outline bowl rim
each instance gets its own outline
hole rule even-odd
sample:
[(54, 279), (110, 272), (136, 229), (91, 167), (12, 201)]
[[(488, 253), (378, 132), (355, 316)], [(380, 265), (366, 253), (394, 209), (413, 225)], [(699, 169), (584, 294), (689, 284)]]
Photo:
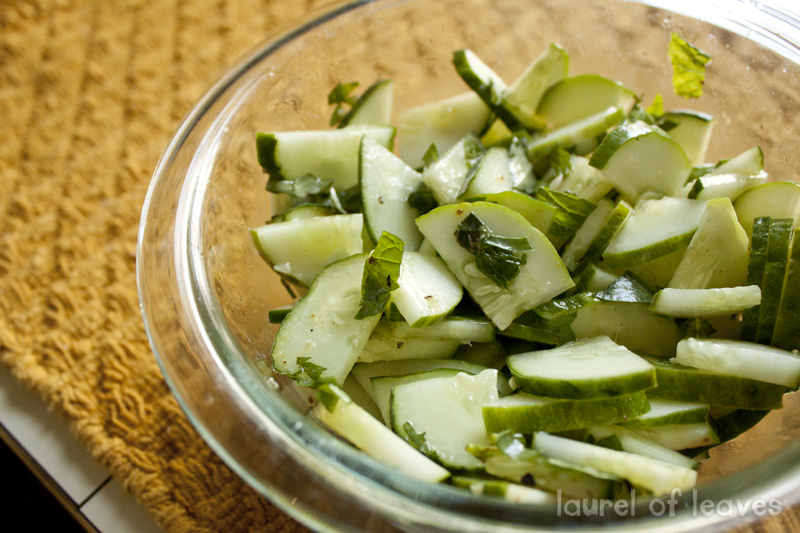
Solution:
[[(177, 229), (174, 236), (175, 269), (183, 306), (191, 311), (197, 330), (212, 355), (221, 380), (233, 391), (241, 407), (270, 420), (262, 420), (277, 439), (292, 447), (298, 461), (305, 466), (321, 468), (331, 480), (343, 474), (353, 476), (353, 485), (348, 486), (353, 495), (363, 495), (364, 489), (389, 491), (386, 499), (378, 502), (384, 512), (392, 513), (400, 509), (424, 516), (428, 510), (435, 524), (447, 511), (411, 501), (408, 495), (393, 491), (376, 482), (376, 478), (412, 493), (429, 492), (428, 484), (408, 478), (334, 439), (321, 429), (309, 424), (304, 416), (280, 402), (265, 405), (263, 394), (264, 384), (247, 381), (249, 376), (232, 369), (223, 359), (231, 348), (232, 336), (211, 307), (204, 306), (208, 300), (197, 301), (196, 293), (206, 293), (206, 298), (214, 299), (203, 270), (202, 259), (196, 252), (201, 241), (197, 224), (182, 225), (180, 220), (196, 220), (204, 193), (203, 184), (186, 179), (181, 190), (178, 210), (173, 221)], [(341, 1), (317, 10), (273, 33), (247, 53), (198, 100), (173, 134), (156, 167), (144, 201), (137, 246), (137, 281), (142, 314), (148, 339), (168, 386), (193, 425), (214, 451), (240, 476), (296, 519), (316, 529), (327, 529), (328, 525), (291, 504), (290, 498), (279, 490), (272, 490), (229, 454), (207, 422), (199, 419), (172, 376), (170, 367), (159, 347), (156, 320), (149, 315), (145, 288), (147, 281), (145, 243), (149, 235), (148, 215), (157, 207), (152, 203), (157, 190), (189, 136), (214, 103), (250, 70), (289, 42), (341, 16), (371, 5), (391, 7), (407, 0), (358, 0)], [(786, 495), (797, 494), (800, 484), (783, 466), (784, 456), (800, 457), (796, 450), (787, 449), (743, 471), (775, 472), (770, 489), (789, 501)], [(731, 27), (722, 26), (753, 40), (753, 30), (773, 44), (778, 35), (780, 46), (787, 47), (793, 56), (781, 55), (800, 64), (800, 38), (793, 40), (792, 34), (781, 34), (759, 19), (755, 24), (756, 29), (731, 19)], [(697, 517), (680, 512), (678, 518), (667, 523), (663, 518), (644, 519), (633, 522), (612, 522), (616, 528), (661, 527), (667, 525), (670, 531), (701, 527), (719, 527), (723, 520), (715, 519), (697, 523)], [(642, 0), (637, 2), (693, 17), (720, 26), (719, 20), (711, 21), (698, 16), (697, 5), (721, 5), (723, 1), (677, 2)], [(478, 502), (489, 509), (507, 510), (519, 504), (490, 502), (459, 492), (447, 494), (450, 488), (434, 486), (434, 491), (452, 497), (460, 507), (469, 508)], [(309, 450), (308, 446), (319, 444), (321, 434), (329, 441), (321, 449), (340, 462), (332, 466)], [(729, 495), (731, 487), (729, 479), (724, 478), (705, 485), (709, 491)], [(756, 481), (764, 476), (755, 476), (741, 488), (752, 493), (764, 487)], [(736, 0), (741, 6), (775, 8), (772, 3)], [(477, 518), (451, 513), (448, 518), (460, 523), (465, 519), (473, 523)], [(800, 29), (800, 17), (789, 19), (796, 29)], [(553, 511), (551, 506), (539, 506), (537, 512)], [(471, 530), (468, 524), (460, 524), (458, 529)], [(221, 122), (211, 132), (222, 128)], [(368, 499), (374, 503), (374, 492)], [(206, 134), (203, 142), (211, 142)], [(420, 492), (418, 485), (427, 485)]]

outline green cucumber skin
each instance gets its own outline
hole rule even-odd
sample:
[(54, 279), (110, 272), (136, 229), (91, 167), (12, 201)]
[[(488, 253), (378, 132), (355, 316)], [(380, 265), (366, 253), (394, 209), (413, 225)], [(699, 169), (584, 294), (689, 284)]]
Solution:
[(583, 271), (589, 264), (594, 262), (601, 257), (613, 238), (625, 222), (629, 219), (633, 212), (632, 208), (626, 203), (621, 201), (617, 204), (612, 212), (606, 220), (603, 227), (596, 237), (591, 243), (584, 256), (575, 268), (573, 274), (576, 275)]
[[(760, 217), (753, 222), (750, 252), (746, 281), (747, 285), (757, 285), (763, 289), (763, 280), (769, 237), (770, 217)], [(740, 339), (748, 341), (755, 341), (759, 322), (760, 306), (756, 306), (743, 312)]]
[(784, 285), (775, 326), (771, 341), (772, 346), (790, 350), (800, 349), (800, 232), (794, 231)]
[(388, 124), (388, 116), (386, 121), (373, 122), (371, 121), (364, 122), (357, 119), (358, 116), (366, 102), (367, 102), (381, 91), (388, 90), (392, 90), (393, 84), (392, 80), (384, 79), (386, 80), (380, 80), (371, 85), (360, 97), (356, 104), (342, 119), (338, 126), (340, 129), (350, 125), (384, 125)]
[(762, 300), (759, 306), (759, 316), (756, 334), (756, 342), (763, 344), (770, 344), (775, 326), (788, 259), (789, 247), (792, 239), (793, 225), (793, 219), (772, 219), (770, 223), (770, 232), (762, 285)]
[[(631, 394), (607, 398), (583, 400), (558, 400), (535, 406), (514, 406), (488, 405), (483, 407), (484, 419), (488, 433), (498, 433), (505, 430), (526, 434), (538, 431), (554, 432), (585, 428), (590, 426), (613, 424), (634, 418), (648, 411), (650, 407), (645, 393), (640, 392)], [(591, 413), (586, 410), (589, 403), (593, 408)], [(539, 411), (533, 415), (527, 411)], [(538, 423), (532, 419), (539, 417)]]
[(453, 63), (458, 74), (471, 89), (476, 92), (497, 117), (501, 119), (512, 131), (517, 128), (520, 124), (516, 117), (507, 109), (502, 104), (502, 95), (506, 88), (504, 85), (498, 88), (491, 83), (487, 84), (478, 76), (474, 72), (470, 65), (467, 55), (470, 51), (466, 49), (455, 51), (453, 57)]
[(259, 164), (265, 173), (269, 174), (274, 179), (285, 179), (280, 168), (276, 162), (276, 152), (278, 141), (274, 134), (268, 133), (258, 132), (256, 136), (256, 146), (257, 156)]
[(744, 409), (753, 409), (757, 410), (781, 408), (785, 387), (779, 385), (743, 378), (704, 371), (651, 359), (651, 363), (655, 368), (658, 387), (647, 392), (650, 396), (679, 401), (735, 406)]
[(662, 417), (656, 418), (632, 419), (618, 423), (618, 425), (629, 428), (651, 428), (666, 425), (689, 424), (707, 422), (709, 418), (709, 406), (705, 405), (694, 409), (690, 409), (669, 413)]
[(655, 372), (645, 372), (631, 375), (626, 377), (624, 386), (610, 386), (601, 380), (596, 382), (589, 380), (578, 382), (567, 383), (561, 380), (538, 378), (530, 378), (516, 373), (511, 369), (512, 374), (516, 380), (520, 390), (533, 395), (555, 398), (585, 399), (614, 397), (652, 389), (657, 385)]

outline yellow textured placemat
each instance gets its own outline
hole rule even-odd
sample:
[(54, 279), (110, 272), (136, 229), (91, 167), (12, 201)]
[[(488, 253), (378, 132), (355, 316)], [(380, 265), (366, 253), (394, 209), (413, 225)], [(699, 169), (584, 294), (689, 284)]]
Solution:
[[(153, 168), (172, 131), (205, 87), (229, 64), (272, 29), (324, 2), (293, 0), (110, 0), (0, 0), (0, 305), (0, 358), (22, 382), (36, 391), (55, 410), (68, 419), (75, 434), (101, 464), (109, 469), (167, 531), (296, 531), (304, 529), (250, 489), (221, 463), (194, 431), (165, 386), (146, 339), (138, 307), (135, 279), (135, 247), (141, 206)], [(788, 512), (758, 529), (797, 529), (796, 513)]]

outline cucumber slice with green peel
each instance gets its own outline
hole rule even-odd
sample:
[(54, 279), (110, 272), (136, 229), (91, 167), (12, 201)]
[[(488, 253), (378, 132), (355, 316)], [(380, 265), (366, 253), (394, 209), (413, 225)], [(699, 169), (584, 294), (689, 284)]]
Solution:
[(558, 148), (567, 149), (585, 141), (590, 140), (604, 133), (609, 129), (621, 123), (625, 117), (624, 109), (612, 106), (580, 120), (566, 125), (535, 138), (527, 144), (527, 155), (530, 160), (535, 162), (550, 154), (554, 150)]
[(788, 258), (793, 232), (793, 221), (789, 219), (771, 219), (769, 227), (769, 240), (767, 249), (763, 280), (760, 285), (762, 289), (762, 301), (759, 307), (758, 325), (756, 330), (755, 341), (764, 344), (769, 344), (772, 338), (775, 325), (788, 262)]
[(493, 147), (488, 149), (477, 165), (477, 169), (472, 176), (464, 193), (459, 196), (463, 199), (468, 199), (480, 195), (511, 191), (513, 184), (510, 168), (510, 158), (507, 149), (502, 147)]
[(328, 206), (317, 204), (301, 204), (287, 210), (282, 216), (281, 222), (289, 222), (295, 220), (300, 220), (322, 216), (326, 216), (335, 215), (339, 213), (335, 208)]
[(552, 398), (583, 399), (611, 397), (646, 390), (656, 386), (655, 371), (650, 363), (604, 336), (566, 343), (557, 348), (508, 356), (507, 364), (520, 389), (530, 394)]
[(732, 340), (716, 339), (699, 339), (687, 338), (678, 343), (675, 361), (682, 365), (781, 385), (793, 390), (797, 389), (800, 382), (800, 356), (788, 351), (760, 344)]
[[(417, 224), (425, 237), (429, 239), (449, 268), (464, 286), (472, 298), (499, 329), (504, 329), (522, 312), (548, 300), (574, 285), (551, 243), (541, 232), (530, 225), (521, 215), (509, 208), (486, 202), (476, 202), (442, 206), (417, 219)], [(470, 214), (474, 214), (484, 225), (491, 234), (508, 239), (526, 238), (532, 250), (525, 252), (525, 264), (520, 264), (518, 273), (507, 284), (508, 289), (501, 287), (477, 268), (475, 255), (460, 245), (456, 234), (460, 225)]]
[(642, 198), (666, 196), (681, 196), (681, 192), (692, 169), (691, 164), (679, 145), (659, 128), (638, 121), (621, 125), (605, 137), (591, 158), (589, 164), (603, 171), (606, 178), (610, 180), (627, 201), (633, 203)]
[(535, 193), (537, 199), (556, 206), (558, 210), (552, 224), (548, 229), (548, 236), (556, 248), (560, 248), (563, 243), (570, 239), (584, 223), (587, 218), (597, 207), (593, 204), (570, 193), (552, 190), (547, 187), (538, 187)]
[(341, 388), (348, 398), (376, 419), (381, 420), (382, 414), (380, 410), (376, 404), (354, 376), (351, 372), (345, 380)]
[(618, 438), (622, 451), (646, 457), (685, 468), (695, 469), (699, 465), (696, 461), (672, 449), (640, 435), (635, 432), (625, 428), (609, 426), (590, 427), (586, 433), (598, 441), (612, 437)]
[(386, 125), (390, 124), (393, 106), (394, 84), (392, 80), (379, 80), (372, 85), (361, 95), (348, 113), (344, 116), (339, 124), (339, 129), (348, 126), (373, 125)]
[(447, 340), (457, 341), (461, 343), (470, 343), (474, 342), (487, 343), (495, 340), (495, 328), (490, 320), (480, 317), (471, 317), (451, 315), (431, 325), (419, 327), (414, 327), (405, 322), (394, 322), (389, 325), (393, 335), (397, 338), (413, 338)]
[(448, 368), (441, 368), (432, 370), (403, 375), (393, 376), (384, 376), (371, 378), (372, 391), (372, 397), (379, 410), (382, 417), (387, 426), (391, 427), (391, 407), (390, 402), (393, 387), (408, 383), (412, 383), (433, 378), (445, 378), (452, 377), (461, 372), (473, 375), (480, 372), (469, 372)]
[(518, 121), (514, 115), (502, 105), (503, 95), (506, 90), (507, 86), (501, 77), (485, 63), (472, 51), (468, 49), (454, 51), (453, 61), (456, 71), (468, 86), (477, 94), (496, 116), (502, 120), (510, 129), (516, 129)]
[[(495, 119), (489, 127), (480, 138), (482, 144), (487, 147), (492, 147), (498, 145), (503, 145), (509, 142), (514, 137), (514, 133), (506, 125), (501, 119)], [(477, 98), (480, 98), (476, 95)]]
[(271, 355), (275, 371), (292, 377), (302, 385), (313, 386), (325, 383), (342, 384), (367, 343), (371, 333), (379, 321), (380, 314), (360, 320), (354, 318), (360, 306), (361, 296), (361, 277), (368, 254), (361, 254), (352, 256), (329, 265), (318, 274), (306, 295), (298, 301), (281, 324), (272, 347)]
[(359, 158), (359, 182), (361, 189), (361, 204), (365, 225), (373, 242), (377, 242), (383, 232), (386, 231), (400, 238), (405, 244), (404, 251), (416, 251), (422, 240), (422, 236), (414, 223), (415, 218), (419, 215), (419, 211), (408, 204), (408, 196), (418, 188), (422, 182), (421, 175), (383, 146), (369, 137), (362, 137)]
[(533, 447), (549, 457), (570, 463), (584, 466), (624, 478), (635, 485), (650, 491), (656, 496), (670, 493), (673, 489), (690, 490), (696, 485), (697, 473), (693, 469), (678, 466), (631, 453), (612, 450), (539, 432), (534, 435)]
[(764, 171), (764, 155), (759, 145), (747, 150), (741, 154), (716, 166), (706, 175), (721, 175), (733, 173), (750, 176), (756, 175)]
[(627, 268), (643, 265), (649, 261), (663, 257), (688, 245), (700, 224), (706, 205), (703, 201), (667, 197), (653, 200), (643, 200), (636, 205), (633, 215), (627, 220), (603, 253), (603, 257), (611, 268)]
[(598, 264), (589, 263), (579, 274), (575, 279), (576, 287), (576, 292), (598, 292), (605, 289), (620, 277), (621, 272), (608, 269), (604, 263)]
[(456, 201), (463, 187), (464, 182), (471, 167), (472, 158), (481, 150), (478, 139), (470, 134), (460, 140), (431, 165), (425, 168), (422, 173), (422, 179), (440, 205), (452, 204)]
[(658, 315), (680, 318), (709, 317), (728, 316), (759, 305), (761, 301), (761, 289), (756, 285), (711, 289), (664, 289), (655, 294), (650, 305), (650, 310)]
[(770, 344), (779, 348), (790, 350), (800, 349), (800, 232), (794, 230), (792, 239), (791, 250), (789, 255), (783, 287), (774, 330)]
[(459, 345), (458, 341), (417, 338), (401, 338), (395, 337), (390, 327), (385, 322), (380, 322), (375, 328), (374, 332), (369, 338), (358, 357), (358, 362), (370, 363), (380, 361), (396, 361), (410, 359), (423, 359), (428, 358), (447, 359), (453, 356)]
[(473, 198), (468, 199), (468, 201), (483, 201), (497, 204), (512, 209), (521, 215), (535, 228), (539, 230), (550, 238), (551, 242), (557, 240), (555, 236), (551, 238), (550, 231), (557, 224), (556, 220), (559, 214), (559, 208), (549, 203), (536, 199), (517, 191), (507, 191), (503, 192), (483, 195)]
[(391, 299), (410, 326), (419, 327), (434, 324), (450, 313), (462, 299), (463, 291), (460, 283), (440, 258), (413, 252), (404, 252), (400, 267), (399, 286), (391, 295)]
[(649, 396), (678, 401), (725, 405), (745, 409), (781, 409), (785, 387), (749, 378), (745, 378), (689, 367), (671, 362), (648, 359), (656, 371), (658, 387), (647, 392)]
[(353, 367), (352, 374), (362, 386), (369, 396), (374, 398), (374, 391), (371, 383), (372, 378), (382, 377), (399, 376), (441, 369), (452, 369), (458, 372), (465, 372), (471, 374), (476, 374), (486, 369), (479, 365), (459, 360), (449, 359), (410, 359), (406, 360), (384, 361), (369, 363), (358, 363)]
[[(770, 217), (759, 217), (754, 221), (750, 243), (750, 252), (746, 278), (746, 283), (762, 286), (769, 240)], [(760, 307), (753, 307), (743, 312), (740, 339), (747, 341), (755, 341), (758, 328)]]
[(485, 467), (487, 473), (502, 478), (517, 482), (523, 482), (533, 479), (536, 488), (553, 493), (561, 493), (563, 497), (585, 500), (600, 499), (615, 499), (628, 490), (627, 484), (621, 479), (596, 470), (548, 458), (535, 450), (525, 449), (513, 458), (499, 452), (489, 455), (486, 459)]
[(594, 167), (589, 165), (589, 159), (575, 154), (570, 154), (570, 171), (563, 175), (558, 182), (554, 181), (550, 183), (550, 188), (558, 191), (569, 192), (581, 198), (593, 203), (597, 203), (600, 199), (606, 196), (615, 186), (608, 180), (601, 171)]
[(739, 222), (750, 238), (753, 232), (753, 220), (759, 217), (769, 217), (777, 219), (791, 218), (795, 225), (800, 225), (800, 184), (792, 182), (769, 182), (749, 189), (737, 198), (734, 204)]
[(452, 485), (461, 488), (467, 489), (472, 493), (479, 496), (498, 496), (510, 502), (522, 504), (551, 504), (556, 503), (557, 499), (555, 495), (532, 487), (511, 483), (503, 480), (461, 476), (452, 476), (451, 481)]
[(709, 404), (674, 401), (655, 398), (649, 398), (650, 410), (643, 414), (632, 419), (617, 423), (618, 425), (631, 428), (649, 428), (670, 425), (703, 423), (708, 421), (710, 408)]
[(745, 175), (736, 173), (715, 175), (707, 175), (699, 177), (693, 184), (689, 192), (688, 197), (693, 199), (708, 200), (713, 198), (724, 197), (734, 201), (746, 191), (752, 188), (760, 185), (766, 182), (768, 177), (764, 171), (754, 175)]
[(437, 254), (435, 249), (432, 245), (428, 240), (423, 238), (423, 239), (419, 247), (418, 253), (431, 256), (436, 256)]
[(394, 431), (413, 446), (447, 468), (469, 471), (483, 471), (484, 463), (465, 450), (468, 444), (489, 444), (485, 431), (482, 415), (482, 406), (498, 398), (496, 369), (488, 369), (475, 376), (460, 373), (452, 377), (426, 379), (393, 387), (391, 397), (391, 420)]
[(671, 450), (683, 450), (719, 444), (719, 438), (713, 426), (708, 422), (701, 423), (671, 425), (648, 428), (633, 428), (629, 429), (636, 434), (659, 444)]
[(293, 180), (309, 174), (325, 179), (333, 180), (333, 186), (340, 191), (350, 188), (358, 184), (358, 154), (362, 136), (369, 136), (388, 149), (392, 149), (395, 130), (392, 126), (354, 126), (348, 128), (332, 130), (279, 132), (273, 133), (258, 133), (256, 139), (258, 160), (263, 170), (269, 174), (271, 179), (286, 180)]
[(501, 398), (484, 406), (482, 411), (487, 433), (498, 433), (505, 431), (528, 434), (538, 431), (554, 432), (584, 428), (594, 425), (612, 424), (642, 415), (649, 410), (649, 403), (643, 391), (636, 393), (606, 398), (579, 400), (558, 400), (534, 396), (524, 393), (519, 393)]
[(589, 215), (570, 241), (566, 245), (561, 255), (567, 269), (571, 271), (575, 271), (581, 259), (585, 256), (591, 245), (600, 233), (607, 219), (614, 210), (614, 204), (610, 199), (604, 198), (597, 202), (597, 207)]
[(424, 481), (439, 482), (450, 477), (450, 472), (429, 459), (410, 446), (385, 426), (349, 399), (343, 392), (327, 385), (321, 392), (320, 402), (312, 411), (315, 418), (341, 436), (372, 457), (401, 471), (405, 474)]
[(605, 220), (601, 228), (591, 241), (585, 253), (582, 258), (575, 266), (574, 271), (579, 272), (585, 268), (590, 264), (600, 258), (621, 228), (633, 213), (633, 208), (623, 200), (619, 201)]
[(716, 198), (708, 200), (697, 229), (669, 284), (669, 288), (682, 289), (710, 289), (743, 285), (747, 280), (747, 267), (749, 259), (749, 239), (738, 221), (732, 203), (726, 198)]
[(279, 324), (286, 318), (293, 307), (295, 303), (292, 303), (269, 310), (268, 315), (268, 319), (271, 324)]
[(670, 281), (673, 277), (683, 258), (689, 245), (685, 245), (668, 254), (649, 261), (642, 265), (631, 267), (628, 271), (632, 273), (647, 283), (654, 287), (659, 288), (667, 287)]
[(637, 98), (634, 92), (617, 82), (595, 74), (584, 74), (563, 79), (551, 87), (542, 97), (536, 113), (545, 120), (550, 127), (558, 128), (581, 120), (612, 107), (620, 108), (626, 115), (633, 106)]
[(399, 157), (414, 168), (420, 168), (423, 164), (423, 157), (432, 143), (443, 154), (468, 134), (479, 135), (489, 126), (492, 115), (490, 110), (477, 94), (472, 91), (405, 110), (398, 115), (398, 136), (397, 145)]
[(259, 253), (277, 272), (294, 280), (307, 287), (311, 284), (317, 274), (329, 264), (362, 251), (363, 245), (361, 236), (363, 219), (361, 214), (350, 214), (319, 217), (267, 224), (250, 230), (253, 241)]
[[(662, 128), (667, 132), (669, 136), (679, 144), (692, 164), (696, 165), (704, 162), (714, 123), (713, 117), (708, 114), (684, 110), (676, 110), (664, 113), (662, 120)], [(670, 125), (668, 129), (666, 123)]]
[(525, 71), (504, 91), (502, 105), (525, 127), (533, 129), (540, 129), (543, 124), (542, 118), (536, 112), (544, 93), (554, 85), (562, 81), (568, 75), (569, 61), (567, 53), (558, 44), (550, 44), (548, 48), (528, 66)]
[(500, 370), (505, 366), (507, 353), (501, 342), (496, 341), (491, 342), (476, 342), (466, 345), (460, 346), (453, 359)]

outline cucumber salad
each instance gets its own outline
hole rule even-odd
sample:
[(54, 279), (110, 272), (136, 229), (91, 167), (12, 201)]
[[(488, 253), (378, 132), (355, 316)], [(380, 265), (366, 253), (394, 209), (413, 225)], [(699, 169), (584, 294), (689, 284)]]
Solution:
[[(301, 298), (293, 305), (270, 311), (269, 322), (279, 324), (271, 354), (272, 371), (292, 379), (288, 386), (310, 403), (310, 415), (348, 443), (410, 476), (520, 503), (555, 502), (557, 494), (575, 499), (653, 497), (694, 488), (699, 467), (716, 445), (731, 440), (783, 405), (783, 394), (797, 389), (800, 377), (800, 269), (800, 184), (768, 180), (759, 146), (716, 162), (705, 159), (715, 119), (699, 111), (666, 110), (659, 94), (646, 106), (635, 90), (598, 74), (570, 75), (568, 53), (553, 43), (509, 85), (470, 49), (453, 53), (454, 74), (465, 81), (465, 93), (400, 111), (391, 125), (394, 82), (382, 79), (357, 96), (355, 83), (339, 83), (327, 98), (334, 109), (330, 130), (257, 133), (257, 156), (280, 214), (251, 232), (256, 250)], [(710, 58), (673, 34), (670, 50), (678, 93), (698, 97), (704, 71), (682, 63), (706, 64)]]

